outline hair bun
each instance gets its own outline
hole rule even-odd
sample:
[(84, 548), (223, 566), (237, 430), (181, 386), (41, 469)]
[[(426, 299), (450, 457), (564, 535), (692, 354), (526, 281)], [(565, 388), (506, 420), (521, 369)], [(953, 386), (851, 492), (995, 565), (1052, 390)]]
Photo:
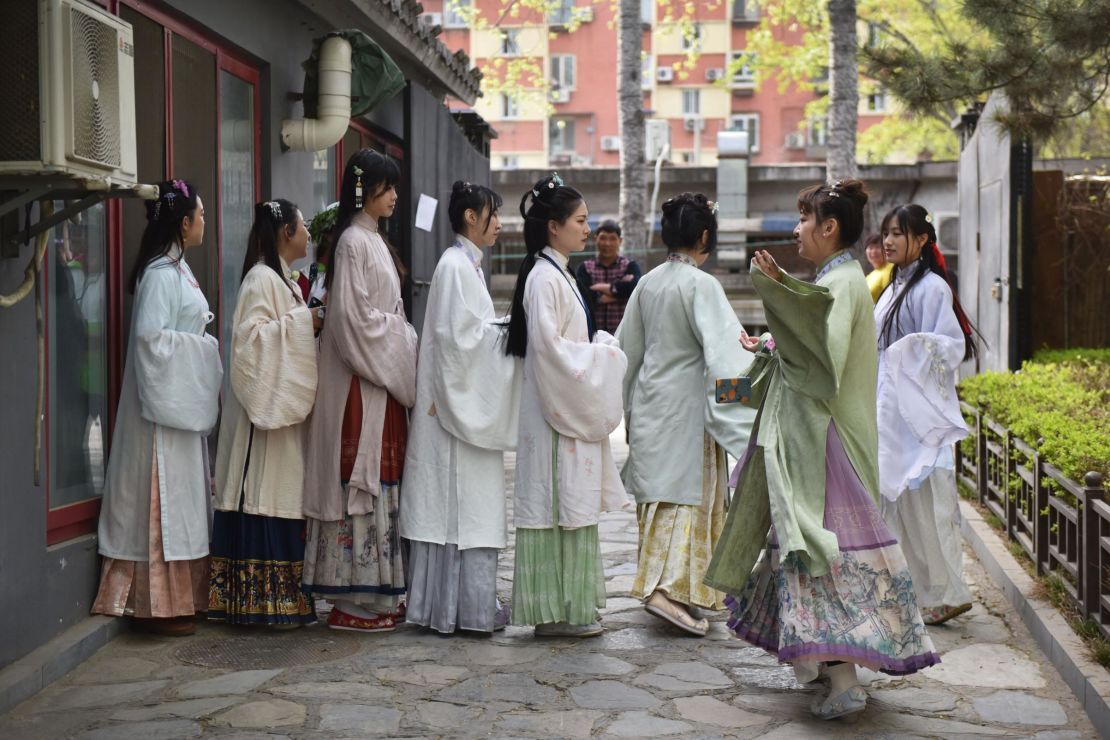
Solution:
[(846, 179), (838, 181), (835, 185), (835, 190), (840, 194), (857, 202), (861, 208), (868, 202), (869, 196), (864, 181), (857, 179)]

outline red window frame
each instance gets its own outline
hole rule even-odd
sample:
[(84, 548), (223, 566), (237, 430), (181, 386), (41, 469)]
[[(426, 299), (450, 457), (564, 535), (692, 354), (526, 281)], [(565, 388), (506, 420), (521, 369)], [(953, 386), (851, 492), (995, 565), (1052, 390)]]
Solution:
[[(165, 145), (166, 156), (165, 171), (167, 180), (173, 176), (173, 112), (172, 63), (173, 37), (179, 36), (216, 55), (215, 108), (217, 123), (216, 157), (220, 150), (220, 72), (225, 71), (253, 85), (254, 93), (254, 136), (255, 200), (261, 200), (262, 174), (261, 133), (263, 122), (261, 100), (261, 72), (259, 64), (246, 55), (219, 42), (210, 31), (147, 0), (94, 0), (117, 16), (122, 6), (128, 7), (162, 26), (165, 34), (166, 116)], [(124, 312), (122, 248), (124, 236), (122, 225), (122, 205), (117, 198), (106, 202), (107, 230), (106, 261), (108, 288), (107, 329), (108, 425), (105, 436), (106, 460), (110, 450), (117, 408), (122, 388), (124, 335), (123, 318)], [(47, 385), (44, 439), (45, 472), (46, 544), (50, 546), (96, 531), (101, 502), (99, 497), (55, 508), (50, 507), (50, 389)], [(221, 235), (216, 231), (217, 264), (222, 268), (223, 247)], [(217, 176), (216, 206), (222, 210), (221, 179)], [(222, 269), (217, 269), (216, 294), (222, 298)], [(51, 331), (48, 311), (45, 316), (46, 332)], [(217, 316), (217, 331), (222, 335), (222, 320)], [(44, 272), (44, 290), (50, 289)], [(221, 300), (218, 306), (220, 314), (225, 308)], [(47, 346), (46, 367), (50, 361)]]

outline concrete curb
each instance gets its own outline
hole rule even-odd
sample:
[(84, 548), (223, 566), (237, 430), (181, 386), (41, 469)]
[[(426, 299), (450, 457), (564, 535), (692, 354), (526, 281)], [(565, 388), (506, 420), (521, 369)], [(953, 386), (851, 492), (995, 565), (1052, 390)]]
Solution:
[(21, 659), (0, 670), (0, 715), (7, 712), (66, 674), (126, 629), (125, 619), (103, 616), (89, 616)]
[(1110, 673), (1087, 656), (1086, 647), (1058, 611), (1049, 603), (1033, 596), (1035, 581), (1009, 551), (1002, 538), (967, 501), (960, 500), (962, 533), (986, 571), (1002, 591), (1031, 633), (1038, 645), (1076, 696), (1101, 737), (1110, 737)]

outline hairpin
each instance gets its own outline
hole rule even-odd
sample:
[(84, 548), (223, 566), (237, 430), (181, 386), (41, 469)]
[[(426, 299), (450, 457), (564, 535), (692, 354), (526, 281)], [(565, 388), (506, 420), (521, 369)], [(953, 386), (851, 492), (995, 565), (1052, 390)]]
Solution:
[(356, 165), (353, 167), (353, 171), (356, 177), (355, 190), (355, 206), (357, 209), (361, 209), (363, 204), (363, 189), (361, 177), (363, 170)]
[(924, 218), (927, 223), (932, 224), (933, 220), (932, 215), (927, 212)]
[(187, 184), (183, 180), (179, 179), (175, 179), (171, 181), (172, 186), (178, 190), (187, 198), (190, 196), (189, 190)]
[(719, 208), (719, 201), (708, 201), (707, 204), (710, 210), (713, 215), (717, 215)]
[(160, 215), (161, 199), (155, 201), (152, 211), (153, 216), (153, 220), (158, 220)]
[(565, 183), (561, 177), (557, 172), (553, 172), (551, 178), (551, 182), (549, 182), (549, 187), (563, 187)]
[(463, 190), (468, 194), (472, 192), (472, 186), (470, 182), (465, 182), (463, 186)]
[(280, 204), (276, 201), (270, 201), (263, 204), (269, 208), (274, 220), (280, 223), (282, 220), (282, 213)]

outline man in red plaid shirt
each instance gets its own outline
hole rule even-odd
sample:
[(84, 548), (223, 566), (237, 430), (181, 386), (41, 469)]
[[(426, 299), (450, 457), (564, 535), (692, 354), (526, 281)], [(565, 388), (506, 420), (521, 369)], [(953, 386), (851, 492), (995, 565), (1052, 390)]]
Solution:
[(597, 255), (596, 259), (587, 260), (579, 266), (576, 272), (576, 278), (584, 297), (591, 300), (596, 328), (614, 334), (624, 314), (625, 307), (641, 275), (641, 268), (636, 262), (620, 254), (622, 239), (620, 226), (616, 221), (606, 220), (599, 225), (596, 236)]

